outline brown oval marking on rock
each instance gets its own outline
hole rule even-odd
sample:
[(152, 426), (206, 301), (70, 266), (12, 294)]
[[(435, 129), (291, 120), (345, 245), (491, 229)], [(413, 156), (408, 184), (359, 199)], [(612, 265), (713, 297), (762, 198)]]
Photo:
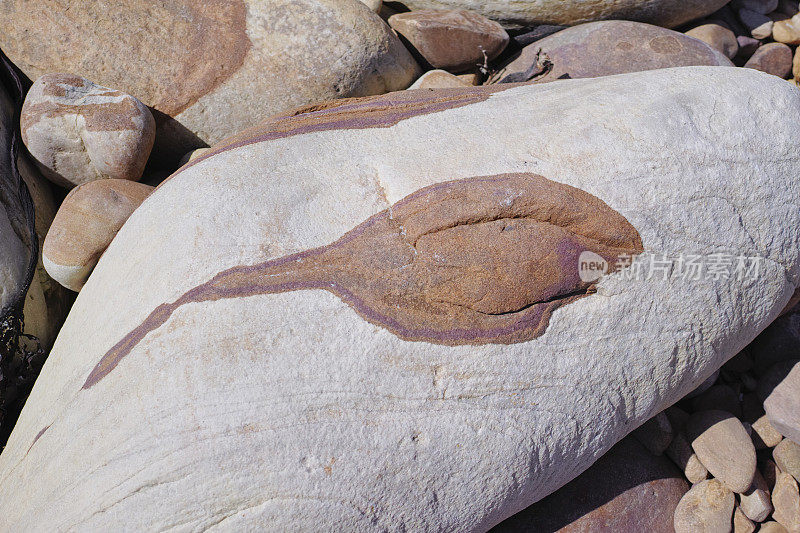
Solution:
[[(113, 4), (114, 16), (110, 16), (106, 4), (94, 2), (69, 2), (69, 9), (46, 2), (28, 2), (11, 0), (3, 4), (3, 19), (16, 21), (6, 26), (7, 42), (13, 42), (13, 62), (32, 65), (42, 73), (68, 70), (87, 77), (96, 83), (125, 91), (167, 115), (174, 116), (220, 85), (241, 67), (251, 46), (246, 30), (247, 7), (242, 0), (169, 0), (162, 2), (139, 0), (119, 0)], [(141, 31), (119, 32), (119, 17), (136, 21)], [(45, 42), (25, 36), (29, 34), (55, 36)], [(110, 58), (100, 63), (94, 59), (99, 56)], [(136, 76), (131, 76), (130, 69), (136, 69)]]
[(185, 304), (308, 289), (326, 289), (339, 297), (366, 320), (385, 328), (404, 340), (450, 345), (511, 344), (535, 339), (545, 331), (552, 311), (591, 293), (595, 284), (580, 281), (577, 258), (584, 251), (590, 250), (614, 264), (618, 255), (642, 253), (642, 241), (637, 231), (625, 218), (588, 192), (532, 174), (506, 174), (445, 182), (423, 188), (360, 224), (330, 245), (253, 265), (232, 267), (182, 295), (175, 302), (162, 304), (104, 355), (87, 378), (82, 388), (88, 389), (105, 377), (146, 335), (163, 325), (174, 311)]
[(217, 144), (201, 156), (186, 164), (170, 176), (165, 182), (188, 168), (220, 153), (253, 144), (314, 132), (349, 129), (382, 128), (390, 127), (406, 119), (453, 109), (488, 100), (491, 95), (524, 84), (503, 84), (494, 86), (402, 91), (382, 95), (336, 100), (299, 108), (268, 119), (256, 126), (247, 129)]

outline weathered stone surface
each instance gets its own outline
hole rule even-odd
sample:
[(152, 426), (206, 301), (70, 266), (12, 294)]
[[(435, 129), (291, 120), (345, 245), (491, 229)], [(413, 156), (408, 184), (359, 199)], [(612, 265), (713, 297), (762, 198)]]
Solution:
[(56, 184), (69, 188), (98, 179), (138, 180), (142, 174), (155, 138), (155, 122), (148, 108), (136, 98), (116, 90), (97, 85), (82, 77), (69, 74), (46, 74), (35, 81), (27, 94), (20, 118), (22, 139), (44, 175)]
[(132, 95), (154, 109), (158, 132), (153, 156), (169, 157), (174, 164), (188, 150), (209, 144), (257, 123), (272, 114), (331, 98), (372, 95), (406, 88), (419, 74), (418, 66), (401, 42), (381, 20), (358, 0), (221, 0), (213, 2), (182, 0), (158, 4), (143, 0), (122, 0), (114, 4), (112, 17), (106, 4), (71, 0), (56, 7), (46, 0), (9, 0), (0, 8), (0, 23), (5, 29), (0, 36), (0, 47), (32, 80), (48, 72), (70, 72)]
[(795, 533), (800, 532), (800, 494), (797, 481), (787, 473), (782, 473), (778, 475), (775, 487), (772, 494), (772, 500), (774, 508), (773, 518), (785, 528), (790, 533)]
[(709, 479), (701, 482), (693, 486), (683, 497), (679, 503), (674, 515), (674, 529), (676, 533), (696, 533), (700, 531), (707, 533), (730, 533), (735, 501), (734, 494), (724, 485), (715, 479)]
[(43, 253), (44, 266), (51, 277), (70, 290), (80, 291), (98, 260), (123, 224), (133, 212), (149, 195), (153, 190), (152, 186), (123, 180), (108, 180), (89, 182), (74, 189), (68, 194), (57, 213), (44, 242)]
[(404, 0), (403, 3), (412, 9), (468, 9), (509, 26), (535, 26), (544, 24), (559, 25), (572, 25), (599, 20), (618, 19), (628, 19), (668, 27), (674, 27), (712, 13), (727, 3), (728, 0), (656, 0), (652, 2), (643, 2), (639, 0), (603, 0), (588, 2), (577, 0), (526, 0), (511, 2), (488, 2), (481, 0)]
[(702, 41), (723, 54), (731, 60), (735, 57), (739, 48), (736, 36), (731, 30), (719, 24), (712, 23), (708, 23), (696, 27), (686, 32), (686, 35)]
[(787, 438), (780, 442), (773, 451), (773, 459), (780, 470), (791, 475), (796, 479), (800, 479), (800, 445)]
[(718, 479), (734, 492), (745, 492), (751, 486), (756, 470), (756, 454), (752, 441), (739, 420), (728, 412), (711, 410), (694, 413), (686, 425), (687, 435), (695, 452), (700, 460), (713, 476)]
[(433, 70), (427, 72), (422, 76), (413, 84), (409, 88), (410, 90), (417, 89), (435, 89), (450, 88), (467, 87), (471, 85), (452, 74), (443, 70)]
[(672, 533), (673, 514), (678, 503), (689, 487), (679, 471), (666, 459), (652, 456), (641, 444), (630, 438), (626, 438), (615, 446), (580, 476), (549, 496), (501, 523), (493, 529), (494, 533), (537, 531), (558, 531), (565, 533), (596, 531)]
[(765, 410), (768, 418), (772, 425), (778, 432), (792, 440), (796, 443), (800, 443), (800, 361), (795, 363), (789, 373), (769, 393), (764, 402)]
[(396, 14), (387, 19), (390, 26), (407, 40), (426, 61), (435, 68), (457, 72), (474, 68), (497, 57), (505, 48), (509, 41), (509, 36), (499, 24), (473, 12), (462, 10), (423, 10)]
[(786, 44), (779, 43), (769, 43), (757, 49), (751, 57), (745, 64), (744, 67), (758, 70), (783, 78), (787, 77), (792, 73), (793, 54), (792, 50)]
[[(0, 527), (111, 528), (118, 523), (145, 530), (169, 527), (178, 507), (185, 527), (245, 529), (383, 529), (484, 531), (549, 494), (582, 472), (622, 437), (690, 391), (751, 341), (783, 308), (800, 282), (800, 183), (797, 179), (800, 92), (784, 81), (754, 70), (694, 67), (530, 86), (500, 86), (432, 91), (401, 91), (380, 97), (320, 105), (280, 117), (226, 141), (170, 177), (134, 212), (108, 248), (81, 292), (0, 462)], [(727, 253), (763, 258), (757, 278), (686, 280), (634, 274), (641, 264), (579, 285), (574, 244), (580, 235), (595, 235), (594, 244), (629, 246), (630, 227), (641, 237), (641, 247), (668, 255)], [(448, 232), (472, 247), (439, 259), (459, 269), (476, 267), (446, 291), (438, 265), (405, 262), (416, 235), (417, 254), (446, 251)], [(389, 319), (411, 320), (439, 305), (453, 316), (438, 319), (435, 331), (410, 331)], [(327, 269), (357, 263), (381, 266), (381, 274), (357, 286), (348, 282), (372, 269)], [(524, 316), (533, 319), (516, 331), (482, 329), (490, 321), (518, 324)], [(535, 249), (564, 230), (561, 244), (536, 254)], [(489, 277), (480, 276), (483, 265), (503, 266)], [(536, 312), (561, 303), (546, 321)], [(325, 266), (316, 280), (309, 263)], [(288, 280), (281, 288), (270, 273)]]
[(553, 63), (552, 71), (540, 80), (544, 82), (567, 78), (583, 78), (690, 65), (733, 66), (729, 59), (707, 44), (680, 33), (646, 24), (624, 21), (610, 21), (586, 24), (566, 29), (525, 47), (520, 55), (493, 76), (491, 81), (506, 82), (528, 81), (540, 50)]

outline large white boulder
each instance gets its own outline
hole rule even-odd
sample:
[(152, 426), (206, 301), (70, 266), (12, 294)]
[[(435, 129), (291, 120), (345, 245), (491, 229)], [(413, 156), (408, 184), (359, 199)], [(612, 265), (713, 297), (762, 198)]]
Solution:
[[(0, 530), (82, 529), (433, 530), (483, 531), (569, 482), (630, 431), (699, 385), (776, 317), (800, 282), (800, 184), (795, 177), (799, 162), (800, 91), (783, 80), (750, 69), (691, 67), (538, 85), (411, 91), (321, 106), (241, 134), (182, 168), (137, 209), (103, 255), (70, 314), (0, 461)], [(609, 256), (614, 248), (637, 250), (639, 237), (644, 251), (630, 267), (602, 277), (590, 289), (576, 281), (580, 244)], [(752, 271), (719, 275), (720, 258), (742, 259)], [(704, 269), (698, 277), (677, 267), (696, 255)], [(665, 275), (662, 254), (675, 262)]]

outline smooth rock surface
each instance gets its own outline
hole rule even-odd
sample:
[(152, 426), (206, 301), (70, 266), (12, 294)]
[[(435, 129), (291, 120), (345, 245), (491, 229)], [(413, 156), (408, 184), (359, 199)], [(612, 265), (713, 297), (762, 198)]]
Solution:
[[(772, 424), (767, 416), (763, 415), (754, 422), (752, 424), (752, 428), (755, 434), (755, 435), (751, 435), (756, 443), (757, 444), (760, 442), (762, 448), (771, 448), (778, 445), (783, 438), (781, 434)], [(756, 442), (756, 435), (757, 437), (759, 442)]]
[(754, 533), (756, 529), (755, 523), (748, 518), (741, 509), (741, 508), (737, 506), (734, 511), (733, 522), (733, 533)]
[(800, 494), (797, 481), (791, 476), (785, 473), (782, 473), (778, 475), (775, 487), (772, 494), (772, 500), (774, 508), (773, 518), (785, 528), (790, 533), (796, 533), (800, 532)]
[(711, 410), (696, 412), (687, 423), (686, 431), (692, 447), (700, 460), (713, 476), (718, 479), (734, 492), (745, 492), (751, 486), (756, 470), (756, 453), (752, 442), (741, 422), (733, 415), (724, 411)]
[(155, 139), (155, 122), (148, 108), (136, 98), (122, 92), (95, 84), (85, 78), (69, 74), (46, 74), (35, 81), (27, 94), (20, 118), (22, 140), (44, 175), (59, 186), (70, 188), (98, 179), (138, 180), (142, 174)]
[(86, 183), (72, 190), (66, 197), (57, 213), (44, 242), (43, 253), (44, 266), (51, 277), (72, 291), (80, 291), (100, 257), (127, 219), (153, 191), (153, 187), (140, 183), (110, 179)]
[(191, 149), (214, 143), (270, 116), (296, 107), (338, 97), (363, 96), (405, 89), (420, 73), (417, 63), (390, 29), (359, 0), (221, 0), (209, 3), (186, 0), (155, 4), (145, 0), (122, 0), (113, 4), (114, 17), (108, 14), (109, 7), (102, 3), (69, 0), (59, 5), (56, 17), (50, 1), (8, 0), (0, 10), (0, 48), (32, 79), (49, 72), (70, 72), (130, 94), (153, 108), (158, 130), (153, 156), (173, 163)]
[(769, 521), (762, 524), (759, 528), (759, 533), (789, 533), (787, 529), (780, 524), (774, 521)]
[(689, 487), (679, 471), (666, 459), (652, 456), (641, 444), (628, 437), (616, 445), (583, 474), (546, 498), (499, 524), (492, 531), (497, 533), (558, 531), (562, 533), (593, 531), (672, 533), (672, 519), (678, 503)]
[(467, 87), (471, 85), (452, 74), (443, 70), (432, 70), (427, 72), (423, 75), (409, 87), (409, 90), (418, 89), (435, 89), (450, 88)]
[(681, 499), (674, 514), (674, 527), (675, 533), (696, 533), (700, 531), (707, 533), (729, 533), (730, 531), (735, 502), (734, 494), (724, 485), (715, 479), (709, 479), (694, 485)]
[(475, 68), (497, 57), (505, 48), (509, 41), (509, 36), (501, 25), (473, 12), (462, 10), (423, 10), (396, 14), (388, 18), (389, 25), (409, 42), (416, 51), (434, 68), (457, 72)]
[(538, 53), (542, 51), (553, 64), (552, 71), (540, 80), (547, 81), (568, 78), (584, 78), (691, 65), (732, 66), (730, 60), (721, 53), (705, 43), (680, 33), (646, 24), (624, 21), (608, 21), (580, 25), (561, 31), (525, 47), (520, 55), (492, 76), (492, 80), (505, 83), (528, 81)]
[[(324, 105), (274, 120), (219, 145), (172, 176), (126, 221), (82, 290), (0, 462), (0, 529), (109, 528), (165, 529), (180, 521), (185, 528), (370, 530), (381, 529), (485, 531), (572, 480), (633, 429), (684, 396), (746, 346), (782, 310), (800, 282), (800, 182), (795, 178), (800, 159), (795, 143), (800, 133), (800, 92), (783, 80), (753, 70), (695, 67), (529, 86), (502, 86), (433, 91), (402, 91), (381, 97)], [(640, 275), (641, 257), (628, 269), (600, 278), (595, 293), (557, 308), (538, 337), (468, 344), (444, 330), (399, 330), (383, 316), (356, 309), (328, 289), (270, 290), (271, 276), (251, 278), (261, 268), (303, 269), (339, 246), (360, 246), (369, 264), (404, 266), (373, 232), (405, 217), (408, 204), (430, 199), (432, 207), (385, 237), (397, 243), (445, 217), (490, 217), (489, 225), (444, 222), (463, 231), (499, 230), (504, 210), (543, 200), (545, 213), (563, 213), (589, 202), (617, 232), (623, 216), (641, 237), (644, 250), (666, 255), (727, 253), (760, 259), (759, 276), (686, 280)], [(513, 284), (494, 274), (485, 309), (496, 309), (538, 287), (520, 287), (518, 249), (538, 259), (530, 247), (559, 229), (547, 225), (531, 244), (467, 256), (467, 260), (511, 260)], [(552, 275), (577, 276), (577, 256), (565, 254)], [(400, 320), (413, 320), (417, 311), (401, 301), (385, 311)], [(463, 190), (469, 198), (441, 207), (436, 191)], [(368, 268), (368, 281), (347, 286), (359, 292), (384, 281)], [(416, 243), (420, 254), (435, 244), (435, 230)], [(217, 297), (208, 282), (227, 270), (215, 283), (233, 284)], [(453, 305), (453, 322), (473, 307)], [(458, 285), (443, 297), (473, 295)], [(279, 258), (312, 250), (298, 262)], [(360, 269), (344, 267), (335, 274), (358, 275)], [(526, 184), (544, 187), (532, 199)], [(517, 320), (518, 310), (497, 318)], [(574, 219), (591, 225), (593, 216)]]
[(780, 433), (796, 443), (800, 443), (800, 362), (797, 362), (783, 380), (775, 386), (763, 402), (767, 416), (773, 427)]
[(499, 21), (508, 26), (535, 26), (545, 24), (569, 26), (592, 21), (614, 19), (626, 19), (649, 23), (666, 27), (674, 27), (712, 13), (726, 4), (728, 0), (656, 0), (645, 2), (638, 0), (600, 0), (588, 2), (581, 0), (522, 0), (518, 1), (502, 0), (487, 1), (483, 0), (403, 0), (404, 4), (413, 10), (422, 9), (466, 9), (480, 13), (491, 19)]
[(719, 24), (711, 23), (707, 23), (693, 28), (685, 33), (686, 35), (702, 41), (722, 53), (730, 59), (734, 58), (738, 52), (739, 48), (736, 36), (731, 30)]
[(772, 512), (773, 508), (770, 497), (770, 490), (768, 485), (758, 470), (756, 472), (753, 483), (749, 490), (739, 495), (739, 501), (740, 507), (744, 514), (750, 519), (759, 523), (765, 521)]
[(744, 67), (758, 70), (783, 78), (787, 77), (792, 73), (793, 55), (792, 50), (785, 44), (777, 42), (765, 44), (756, 50), (749, 60), (745, 63)]
[(772, 36), (777, 42), (789, 45), (796, 45), (800, 44), (800, 17), (795, 16), (790, 19), (787, 19), (775, 22), (775, 23), (772, 29)]
[(796, 479), (800, 479), (800, 445), (787, 438), (780, 442), (773, 451), (773, 459), (780, 470), (791, 475)]

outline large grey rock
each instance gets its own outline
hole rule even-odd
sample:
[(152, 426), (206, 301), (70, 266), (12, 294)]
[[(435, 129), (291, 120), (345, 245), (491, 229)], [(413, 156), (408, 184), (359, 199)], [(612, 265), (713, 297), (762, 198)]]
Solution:
[(50, 72), (69, 72), (124, 92), (153, 107), (158, 130), (153, 157), (177, 160), (188, 150), (216, 142), (273, 114), (331, 98), (372, 95), (407, 88), (420, 74), (418, 66), (404, 46), (378, 16), (358, 0), (221, 0), (212, 3), (182, 0), (163, 3), (146, 0), (122, 0), (112, 4), (69, 0), (56, 7), (47, 0), (8, 0), (0, 8), (0, 47), (32, 80)]
[(544, 24), (571, 25), (592, 21), (612, 19), (626, 19), (650, 23), (666, 27), (674, 27), (712, 13), (726, 4), (729, 0), (520, 0), (403, 0), (402, 3), (413, 9), (469, 9), (510, 26), (534, 26)]
[(673, 67), (701, 65), (714, 66), (732, 66), (731, 61), (719, 51), (704, 42), (674, 31), (647, 24), (625, 21), (605, 21), (585, 24), (563, 30), (526, 46), (518, 56), (492, 76), (493, 81), (506, 82), (521, 82), (530, 80), (540, 52), (552, 62), (552, 70), (545, 76), (538, 79), (543, 82), (569, 78), (586, 78)]
[[(776, 317), (800, 283), (800, 186), (795, 141), (800, 133), (800, 92), (783, 80), (749, 69), (695, 67), (539, 85), (400, 92), (381, 97), (323, 105), (274, 120), (216, 146), (166, 181), (133, 213), (104, 254), (81, 292), (0, 462), (0, 529), (140, 529), (193, 528), (301, 530), (485, 530), (544, 497), (577, 476), (630, 431), (694, 389)], [(676, 258), (682, 254), (708, 256), (709, 270), (722, 253), (746, 258), (760, 270), (738, 277), (665, 275), (650, 269), (652, 253)], [(603, 253), (636, 247), (634, 231), (647, 252), (623, 270), (604, 276), (595, 255), (578, 264), (581, 235), (595, 235), (586, 245)], [(456, 254), (440, 236), (461, 240)]]

